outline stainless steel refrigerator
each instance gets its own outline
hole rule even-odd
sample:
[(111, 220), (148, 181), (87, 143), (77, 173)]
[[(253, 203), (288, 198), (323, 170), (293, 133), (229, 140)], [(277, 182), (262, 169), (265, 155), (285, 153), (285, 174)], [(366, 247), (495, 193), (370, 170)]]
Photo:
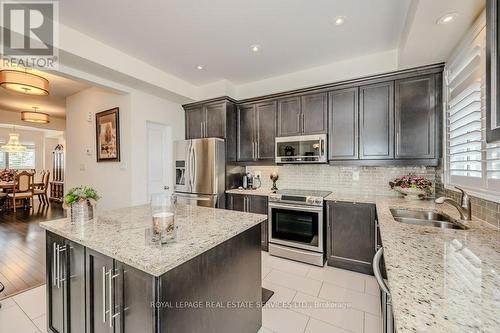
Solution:
[(175, 168), (176, 178), (174, 190), (177, 197), (177, 202), (192, 205), (211, 207), (224, 207), (225, 175), (225, 143), (223, 139), (213, 138), (206, 138), (204, 139), (197, 139), (176, 141), (174, 146), (175, 154)]

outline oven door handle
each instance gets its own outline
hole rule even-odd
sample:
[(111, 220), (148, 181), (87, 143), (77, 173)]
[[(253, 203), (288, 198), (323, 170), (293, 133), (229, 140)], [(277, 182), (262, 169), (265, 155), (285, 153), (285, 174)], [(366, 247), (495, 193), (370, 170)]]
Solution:
[(323, 206), (307, 206), (288, 204), (282, 204), (272, 203), (272, 202), (268, 204), (269, 208), (270, 209), (274, 208), (283, 209), (287, 209), (299, 211), (312, 212), (323, 212)]

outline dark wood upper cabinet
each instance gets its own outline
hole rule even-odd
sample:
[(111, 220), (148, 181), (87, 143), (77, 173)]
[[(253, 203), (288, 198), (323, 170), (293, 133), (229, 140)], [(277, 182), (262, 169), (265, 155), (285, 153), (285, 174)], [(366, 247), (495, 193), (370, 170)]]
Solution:
[(209, 137), (226, 138), (226, 120), (225, 122), (226, 114), (226, 102), (218, 102), (205, 105), (205, 113), (206, 120), (205, 137)]
[(226, 162), (235, 162), (237, 157), (236, 136), (237, 122), (236, 109), (234, 101), (228, 98), (219, 98), (219, 99), (203, 102), (184, 105), (185, 113), (185, 137), (188, 141), (189, 139), (210, 138), (219, 138), (226, 139)]
[(294, 97), (278, 100), (278, 125), (277, 123), (278, 131), (278, 136), (287, 136), (300, 135), (302, 132), (301, 100), (300, 97)]
[(373, 274), (372, 269), (372, 260), (375, 253), (376, 245), (376, 234), (377, 230), (375, 205), (371, 204), (340, 202), (327, 202), (327, 255), (328, 265), (340, 268), (356, 271), (367, 274)]
[(426, 159), (435, 157), (435, 147), (436, 135), (439, 131), (436, 127), (436, 98), (435, 75), (426, 75), (426, 76), (410, 78), (395, 81), (395, 129), (396, 133), (395, 144), (395, 159), (417, 159), (424, 158)]
[(204, 130), (205, 114), (204, 110), (202, 106), (195, 106), (197, 107), (189, 108), (185, 109), (186, 127), (186, 139), (195, 139), (204, 137)]
[(360, 98), (359, 105), (359, 117), (360, 145), (359, 150), (360, 159), (394, 159), (394, 81), (386, 82), (362, 86), (359, 89)]
[(255, 104), (242, 105), (238, 106), (237, 147), (238, 156), (237, 160), (240, 162), (251, 161), (274, 161), (274, 157), (276, 129), (276, 101), (269, 102), (263, 102)]
[(320, 93), (316, 94), (312, 94), (301, 96), (301, 106), (302, 128), (302, 134), (318, 134), (327, 133), (328, 128), (328, 108), (327, 93)]
[(256, 116), (255, 105), (251, 104), (252, 105), (241, 105), (238, 107), (237, 136), (237, 160), (242, 162), (247, 161), (253, 161), (255, 157), (255, 143), (256, 121)]
[(275, 161), (275, 148), (276, 126), (276, 113), (277, 107), (275, 101), (270, 101), (256, 104), (256, 151), (256, 160), (261, 161)]
[(347, 160), (358, 159), (358, 87), (334, 91), (329, 93), (329, 160)]

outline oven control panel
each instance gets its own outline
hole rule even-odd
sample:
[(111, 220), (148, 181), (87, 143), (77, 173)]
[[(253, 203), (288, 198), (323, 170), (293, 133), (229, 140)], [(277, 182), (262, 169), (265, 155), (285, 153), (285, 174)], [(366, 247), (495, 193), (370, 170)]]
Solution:
[(293, 203), (314, 206), (322, 206), (323, 204), (323, 197), (313, 196), (299, 196), (280, 194), (270, 194), (269, 197), (269, 201), (274, 202), (278, 202)]

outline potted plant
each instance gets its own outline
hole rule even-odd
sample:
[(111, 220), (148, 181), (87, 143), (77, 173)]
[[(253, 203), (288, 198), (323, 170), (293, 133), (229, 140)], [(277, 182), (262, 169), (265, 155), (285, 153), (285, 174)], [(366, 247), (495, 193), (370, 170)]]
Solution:
[(393, 181), (389, 182), (390, 188), (402, 194), (406, 199), (415, 200), (420, 200), (432, 194), (433, 191), (432, 186), (432, 182), (424, 177), (415, 175), (411, 173), (404, 176), (397, 177)]
[(94, 208), (100, 198), (95, 189), (89, 187), (85, 187), (81, 186), (70, 189), (64, 197), (63, 208), (71, 210), (71, 223), (73, 224), (77, 222), (85, 222), (93, 219), (94, 215)]

